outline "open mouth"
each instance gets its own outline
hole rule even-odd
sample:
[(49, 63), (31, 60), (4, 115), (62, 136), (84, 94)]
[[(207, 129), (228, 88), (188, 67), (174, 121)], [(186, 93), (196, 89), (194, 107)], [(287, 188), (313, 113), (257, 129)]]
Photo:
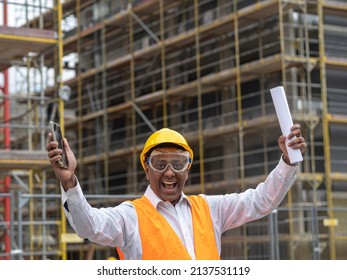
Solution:
[(162, 182), (163, 189), (164, 188), (168, 190), (173, 190), (176, 186), (176, 182)]

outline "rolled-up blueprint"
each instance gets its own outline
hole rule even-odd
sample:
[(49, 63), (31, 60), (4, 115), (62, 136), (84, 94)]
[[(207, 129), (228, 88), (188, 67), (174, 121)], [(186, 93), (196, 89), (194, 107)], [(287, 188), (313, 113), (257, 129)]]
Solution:
[[(286, 138), (291, 132), (290, 128), (294, 125), (292, 119), (287, 100), (283, 86), (279, 86), (274, 88), (270, 89), (271, 94), (275, 109), (282, 133)], [(295, 137), (290, 140), (287, 138), (285, 142), (287, 149), (291, 165), (302, 161), (303, 159), (300, 149), (294, 149), (288, 146), (288, 142), (293, 140)]]

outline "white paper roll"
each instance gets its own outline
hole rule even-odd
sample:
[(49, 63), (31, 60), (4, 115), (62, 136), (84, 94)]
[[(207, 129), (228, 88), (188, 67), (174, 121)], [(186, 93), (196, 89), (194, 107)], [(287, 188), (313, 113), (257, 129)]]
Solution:
[[(274, 88), (270, 89), (271, 94), (275, 109), (282, 133), (284, 135), (287, 137), (291, 132), (290, 128), (294, 125), (292, 119), (287, 100), (283, 86), (279, 86)], [(302, 161), (303, 159), (300, 149), (294, 149), (288, 146), (288, 142), (293, 140), (295, 137), (290, 140), (286, 138), (285, 145), (286, 143), (289, 158), (291, 165)]]

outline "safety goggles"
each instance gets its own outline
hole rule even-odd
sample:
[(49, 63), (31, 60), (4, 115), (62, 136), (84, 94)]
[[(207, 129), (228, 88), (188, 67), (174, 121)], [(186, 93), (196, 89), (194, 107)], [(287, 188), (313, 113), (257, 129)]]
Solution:
[(171, 169), (175, 172), (183, 172), (188, 169), (192, 161), (187, 155), (178, 153), (162, 153), (158, 154), (154, 154), (147, 158), (147, 163), (154, 171), (159, 172), (164, 172), (170, 164)]

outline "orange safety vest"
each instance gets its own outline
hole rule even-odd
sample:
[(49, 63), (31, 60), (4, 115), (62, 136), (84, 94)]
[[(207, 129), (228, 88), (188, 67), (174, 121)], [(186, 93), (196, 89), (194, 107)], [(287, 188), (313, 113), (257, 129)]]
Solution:
[[(142, 260), (187, 260), (191, 258), (187, 250), (184, 245), (170, 225), (162, 215), (157, 211), (146, 197), (142, 196), (141, 198), (132, 201), (137, 213), (142, 249)], [(212, 221), (208, 204), (202, 196), (189, 196), (188, 199), (191, 203), (194, 237), (194, 243), (196, 259), (207, 260), (213, 260), (220, 259), (218, 252)]]

